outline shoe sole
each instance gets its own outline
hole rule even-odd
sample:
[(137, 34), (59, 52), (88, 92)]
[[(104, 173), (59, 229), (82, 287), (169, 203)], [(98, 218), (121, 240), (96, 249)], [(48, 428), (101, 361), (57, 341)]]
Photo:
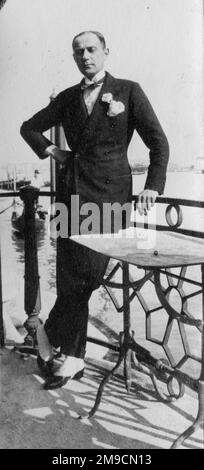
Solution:
[(46, 378), (47, 378), (53, 374), (53, 361), (47, 361), (51, 364), (49, 365), (47, 364), (46, 366), (45, 362), (43, 365), (43, 361), (40, 356), (37, 356), (37, 364), (40, 371), (42, 375)]
[(84, 374), (84, 369), (80, 371), (75, 374), (72, 378), (74, 380), (78, 380), (82, 378)]
[(50, 383), (49, 379), (53, 378), (51, 377), (47, 377), (47, 380), (46, 380), (43, 388), (46, 390), (54, 390), (54, 389), (63, 387), (69, 380), (78, 380), (83, 377), (84, 373), (84, 369), (83, 369), (78, 372), (72, 377), (61, 377), (61, 381), (57, 384), (55, 383), (53, 384), (52, 382)]

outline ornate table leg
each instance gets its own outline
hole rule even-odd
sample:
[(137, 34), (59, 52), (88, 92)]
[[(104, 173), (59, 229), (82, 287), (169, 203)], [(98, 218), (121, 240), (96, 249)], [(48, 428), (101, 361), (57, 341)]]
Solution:
[(104, 377), (100, 384), (95, 401), (94, 405), (88, 414), (84, 416), (80, 415), (79, 418), (79, 419), (90, 418), (95, 414), (99, 407), (101, 400), (103, 391), (105, 387), (109, 380), (111, 380), (117, 370), (122, 363), (125, 357), (125, 354), (126, 352), (123, 346), (122, 347), (120, 350), (119, 357), (117, 362), (114, 368), (109, 371)]
[(204, 427), (204, 265), (201, 265), (202, 287), (202, 343), (202, 353), (201, 370), (200, 377), (198, 385), (198, 413), (196, 418), (193, 424), (182, 433), (174, 442), (171, 448), (173, 449), (177, 449), (184, 441), (185, 440), (193, 434), (195, 430), (202, 426)]
[(131, 366), (132, 351), (131, 350), (132, 340), (130, 330), (130, 309), (129, 286), (129, 266), (127, 262), (123, 262), (122, 267), (123, 265), (123, 305), (124, 313), (123, 317), (124, 343), (125, 352), (124, 363), (124, 375), (127, 392), (129, 393), (130, 391), (132, 381)]
[(98, 390), (94, 405), (88, 414), (84, 416), (79, 416), (79, 419), (90, 418), (96, 413), (100, 404), (104, 388), (108, 381), (112, 379), (117, 370), (124, 360), (124, 367), (126, 388), (129, 393), (131, 385), (131, 351), (132, 339), (130, 333), (130, 310), (129, 287), (129, 266), (127, 262), (123, 262), (123, 308), (124, 330), (121, 336), (119, 356), (116, 365), (105, 376), (101, 382)]

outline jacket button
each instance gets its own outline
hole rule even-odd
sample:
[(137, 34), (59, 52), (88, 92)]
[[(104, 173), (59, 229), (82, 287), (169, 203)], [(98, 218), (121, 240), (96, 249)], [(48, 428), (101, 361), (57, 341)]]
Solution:
[(113, 128), (117, 125), (115, 123), (111, 123), (110, 126), (112, 128)]
[(106, 180), (106, 184), (110, 184), (111, 181), (108, 177)]
[(80, 155), (81, 154), (77, 153), (75, 155), (75, 159), (78, 159)]

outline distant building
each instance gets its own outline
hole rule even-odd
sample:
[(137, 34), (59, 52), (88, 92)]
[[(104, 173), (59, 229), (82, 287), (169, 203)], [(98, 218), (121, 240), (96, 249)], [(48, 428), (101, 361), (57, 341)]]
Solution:
[(197, 157), (195, 167), (196, 171), (203, 172), (204, 174), (204, 157)]

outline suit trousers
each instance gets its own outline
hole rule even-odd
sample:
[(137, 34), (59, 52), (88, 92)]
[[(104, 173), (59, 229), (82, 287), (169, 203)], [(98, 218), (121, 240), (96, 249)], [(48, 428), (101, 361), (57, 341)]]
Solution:
[(108, 257), (99, 253), (95, 253), (87, 248), (75, 242), (69, 238), (65, 239), (59, 238), (57, 242), (57, 298), (54, 307), (53, 307), (45, 324), (45, 330), (51, 345), (60, 349), (62, 354), (83, 358), (86, 351), (86, 344), (88, 317), (88, 303), (92, 292), (100, 286), (109, 261)]

